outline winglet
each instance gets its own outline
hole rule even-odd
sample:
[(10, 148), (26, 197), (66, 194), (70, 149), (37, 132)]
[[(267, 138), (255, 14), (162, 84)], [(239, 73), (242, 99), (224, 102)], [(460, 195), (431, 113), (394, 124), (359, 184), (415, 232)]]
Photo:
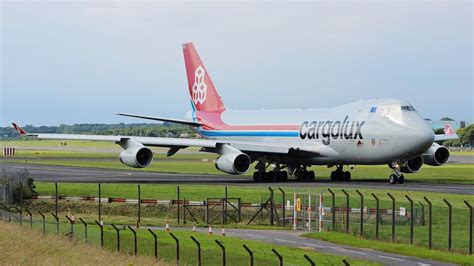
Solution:
[(12, 124), (16, 131), (21, 135), (27, 135), (27, 132), (20, 127), (15, 123), (13, 122)]

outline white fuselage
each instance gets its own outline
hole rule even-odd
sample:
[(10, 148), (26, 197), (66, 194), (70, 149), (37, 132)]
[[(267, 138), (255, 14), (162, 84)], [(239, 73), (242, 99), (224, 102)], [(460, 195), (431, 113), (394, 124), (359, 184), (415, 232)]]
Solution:
[[(205, 137), (210, 139), (250, 141), (273, 144), (284, 144), (309, 147), (321, 155), (303, 159), (310, 164), (383, 164), (399, 160), (406, 160), (419, 156), (433, 144), (434, 134), (409, 103), (394, 99), (376, 99), (351, 103), (333, 108), (321, 109), (275, 110), (258, 110), (248, 111), (226, 110), (221, 115), (221, 119), (228, 126), (221, 129), (198, 129), (199, 133)], [(286, 158), (291, 162), (291, 158)]]

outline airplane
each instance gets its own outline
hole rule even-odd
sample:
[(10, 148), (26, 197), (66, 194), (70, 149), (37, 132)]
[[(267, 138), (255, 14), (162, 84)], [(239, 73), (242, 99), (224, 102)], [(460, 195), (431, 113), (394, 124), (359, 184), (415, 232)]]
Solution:
[(171, 156), (180, 150), (189, 147), (200, 147), (202, 152), (215, 153), (219, 155), (215, 162), (215, 166), (218, 170), (233, 175), (245, 174), (254, 162), (256, 171), (252, 174), (255, 181), (287, 181), (290, 175), (300, 181), (313, 181), (316, 173), (308, 168), (314, 165), (323, 165), (336, 168), (331, 174), (331, 181), (349, 181), (352, 173), (343, 170), (343, 166), (365, 165), (388, 165), (394, 172), (388, 176), (391, 184), (404, 184), (404, 173), (415, 173), (421, 170), (423, 164), (441, 166), (447, 162), (450, 155), (448, 149), (436, 143), (444, 140), (458, 138), (454, 131), (446, 130), (450, 134), (435, 135), (433, 131), (418, 114), (414, 107), (407, 101), (396, 99), (374, 99), (355, 102), (331, 108), (316, 109), (268, 110), (232, 110), (226, 107), (198, 54), (193, 43), (184, 43), (183, 47), (184, 59), (192, 110), (188, 113), (186, 119), (178, 119), (122, 113), (116, 115), (180, 124), (192, 127), (203, 137), (203, 139), (100, 135), (28, 133), (13, 122), (13, 125), (20, 135), (35, 136), (39, 139), (112, 141), (124, 148), (119, 155), (120, 162), (131, 167), (140, 168), (149, 166), (153, 160), (153, 153), (149, 146), (169, 148), (166, 156)]

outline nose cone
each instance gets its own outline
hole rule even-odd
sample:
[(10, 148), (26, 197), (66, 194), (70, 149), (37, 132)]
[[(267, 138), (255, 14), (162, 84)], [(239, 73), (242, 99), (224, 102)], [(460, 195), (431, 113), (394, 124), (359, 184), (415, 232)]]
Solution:
[(428, 126), (424, 122), (415, 126), (410, 131), (410, 138), (413, 143), (413, 146), (418, 148), (416, 149), (417, 151), (423, 152), (427, 150), (432, 144), (435, 138), (435, 135), (433, 130)]

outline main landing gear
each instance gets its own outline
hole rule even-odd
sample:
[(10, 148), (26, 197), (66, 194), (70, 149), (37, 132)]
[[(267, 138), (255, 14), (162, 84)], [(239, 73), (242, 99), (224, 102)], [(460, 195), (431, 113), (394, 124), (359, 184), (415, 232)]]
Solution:
[(279, 165), (278, 165), (271, 171), (266, 172), (266, 170), (270, 164), (265, 165), (265, 163), (261, 161), (256, 165), (257, 172), (254, 172), (253, 177), (254, 181), (259, 182), (272, 182), (276, 181), (283, 182), (288, 180), (288, 175), (287, 171), (282, 171), (283, 167)]
[(400, 171), (400, 165), (402, 164), (397, 162), (393, 164), (392, 165), (391, 169), (392, 168), (394, 172), (389, 177), (389, 183), (392, 184), (403, 184), (404, 182), (404, 176)]
[(279, 181), (283, 182), (288, 180), (288, 175), (287, 171), (277, 171), (273, 170), (268, 172), (258, 170), (253, 173), (253, 177), (254, 181), (259, 182), (270, 182)]
[(306, 166), (301, 166), (296, 170), (294, 174), (298, 181), (314, 181), (315, 177), (315, 172), (311, 170), (312, 171), (308, 171), (306, 168)]
[(331, 180), (336, 181), (350, 181), (351, 177), (351, 173), (348, 171), (343, 171), (343, 165), (338, 165), (336, 170), (332, 172), (331, 173)]

